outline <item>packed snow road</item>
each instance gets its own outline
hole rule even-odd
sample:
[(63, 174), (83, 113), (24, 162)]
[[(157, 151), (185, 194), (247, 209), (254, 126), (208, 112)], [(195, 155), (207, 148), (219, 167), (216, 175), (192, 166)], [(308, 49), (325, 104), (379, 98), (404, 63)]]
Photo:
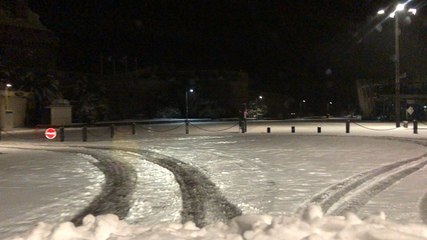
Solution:
[[(135, 139), (118, 139), (111, 141), (84, 143), (61, 143), (25, 146), (14, 142), (2, 143), (0, 151), (8, 154), (0, 155), (0, 164), (22, 164), (22, 174), (37, 175), (31, 168), (25, 169), (27, 163), (45, 166), (67, 164), (85, 165), (84, 174), (103, 177), (104, 186), (97, 185), (78, 177), (72, 179), (82, 187), (94, 187), (91, 191), (81, 191), (92, 196), (76, 208), (69, 208), (67, 204), (72, 205), (76, 196), (82, 196), (78, 189), (62, 194), (48, 180), (42, 184), (52, 187), (43, 193), (60, 199), (56, 205), (63, 204), (63, 209), (45, 207), (43, 211), (32, 213), (31, 209), (41, 209), (46, 203), (37, 199), (31, 201), (20, 195), (23, 214), (2, 220), (0, 232), (20, 232), (12, 229), (14, 221), (21, 231), (32, 222), (65, 220), (58, 217), (58, 212), (68, 212), (65, 217), (78, 223), (85, 214), (112, 212), (131, 222), (154, 224), (162, 222), (176, 222), (191, 220), (200, 226), (219, 220), (224, 221), (242, 213), (247, 214), (255, 213), (276, 215), (293, 214), (300, 207), (311, 202), (320, 203), (328, 214), (337, 214), (349, 210), (367, 213), (392, 210), (394, 220), (410, 222), (421, 222), (419, 207), (425, 190), (418, 187), (426, 184), (425, 176), (426, 152), (423, 140), (404, 140), (347, 136), (319, 136), (275, 134), (228, 134), (178, 136), (153, 134)], [(11, 178), (0, 184), (2, 206), (11, 202), (10, 184), (18, 180)], [(26, 186), (14, 189), (33, 194)], [(10, 177), (4, 167), (1, 176)], [(21, 148), (36, 148), (40, 151), (28, 151)], [(45, 169), (43, 174), (50, 173), (51, 169)], [(0, 216), (6, 211), (2, 208)], [(7, 156), (7, 162), (1, 156)], [(74, 188), (70, 185), (64, 188)], [(19, 159), (16, 154), (23, 156)]]

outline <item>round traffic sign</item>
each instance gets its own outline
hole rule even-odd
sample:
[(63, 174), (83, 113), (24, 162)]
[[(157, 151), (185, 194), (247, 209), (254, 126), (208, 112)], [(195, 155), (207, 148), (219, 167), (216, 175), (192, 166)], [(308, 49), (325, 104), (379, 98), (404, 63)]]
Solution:
[(48, 139), (53, 139), (57, 136), (57, 132), (56, 131), (54, 128), (49, 128), (45, 130), (45, 137)]

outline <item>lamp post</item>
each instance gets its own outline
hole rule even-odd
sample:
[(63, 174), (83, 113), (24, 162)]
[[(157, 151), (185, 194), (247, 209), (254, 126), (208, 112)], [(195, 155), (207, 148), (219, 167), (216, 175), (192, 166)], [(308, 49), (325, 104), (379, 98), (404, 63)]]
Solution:
[(5, 89), (5, 107), (6, 109), (4, 110), (8, 111), (9, 109), (8, 93), (8, 89), (13, 86), (11, 85), (13, 84), (7, 83)]
[(189, 114), (188, 97), (188, 93), (192, 93), (195, 91), (192, 89), (188, 89), (190, 90), (186, 90), (185, 94), (186, 108), (186, 119), (185, 123), (186, 129), (186, 134), (189, 134), (189, 122), (188, 117), (189, 119)]
[(330, 115), (330, 106), (334, 103), (331, 101), (330, 100), (327, 104), (327, 115), (328, 119)]
[(395, 96), (395, 112), (396, 128), (400, 127), (400, 61), (399, 40), (399, 16), (398, 11), (395, 15)]
[(299, 102), (299, 114), (301, 118), (303, 114), (303, 104), (306, 103), (306, 100), (303, 100)]
[[(400, 62), (399, 39), (400, 32), (399, 23), (399, 12), (401, 12), (405, 10), (405, 4), (398, 4), (393, 12), (389, 15), (390, 17), (395, 19), (394, 33), (395, 37), (395, 112), (396, 128), (400, 128), (400, 98), (401, 100), (400, 93)], [(408, 11), (409, 13), (416, 14), (416, 9), (412, 8), (411, 7)], [(380, 15), (385, 14), (385, 10), (379, 10), (378, 13)]]

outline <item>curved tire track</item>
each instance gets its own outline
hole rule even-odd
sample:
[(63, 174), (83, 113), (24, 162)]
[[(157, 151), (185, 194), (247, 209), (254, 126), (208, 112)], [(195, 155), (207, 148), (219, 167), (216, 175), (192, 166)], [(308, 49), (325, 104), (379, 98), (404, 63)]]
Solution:
[[(241, 210), (222, 196), (219, 190), (213, 182), (196, 168), (190, 165), (171, 157), (149, 151), (127, 148), (121, 148), (74, 146), (75, 149), (56, 147), (42, 147), (37, 150), (86, 154), (91, 156), (98, 160), (94, 165), (100, 169), (104, 174), (106, 179), (101, 192), (88, 206), (70, 220), (76, 225), (81, 225), (84, 217), (89, 214), (96, 215), (111, 213), (118, 215), (121, 220), (126, 217), (132, 205), (132, 195), (135, 189), (137, 174), (131, 165), (108, 156), (91, 150), (123, 151), (140, 155), (144, 159), (167, 169), (173, 173), (180, 187), (182, 196), (183, 208), (181, 214), (182, 222), (193, 221), (198, 227), (202, 227), (217, 221), (227, 221), (242, 214)], [(9, 147), (11, 148), (27, 150), (33, 150), (32, 148), (18, 147)]]
[(96, 196), (92, 202), (85, 208), (70, 220), (77, 226), (82, 224), (82, 220), (86, 215), (91, 214), (95, 216), (105, 214), (112, 213), (116, 215), (121, 219), (124, 219), (127, 215), (133, 203), (132, 197), (137, 181), (137, 174), (131, 165), (103, 155), (88, 152), (84, 154), (90, 155), (99, 161), (93, 164), (103, 172), (105, 176), (105, 181), (100, 194)]
[(182, 222), (193, 221), (198, 227), (202, 227), (217, 221), (222, 221), (224, 222), (242, 214), (241, 210), (236, 206), (228, 201), (224, 196), (222, 196), (219, 190), (213, 182), (195, 167), (188, 164), (177, 159), (164, 155), (146, 150), (142, 150), (126, 148), (93, 147), (85, 147), (92, 149), (111, 150), (129, 152), (140, 155), (144, 159), (167, 169), (173, 173), (180, 187), (182, 197), (183, 209), (181, 213)]
[[(98, 215), (111, 213), (116, 215), (121, 219), (126, 217), (132, 205), (132, 197), (136, 184), (137, 174), (131, 165), (108, 156), (83, 149), (75, 149), (55, 147), (42, 147), (35, 150), (45, 151), (73, 153), (88, 155), (99, 161), (95, 162), (90, 162), (102, 171), (105, 177), (105, 182), (102, 187), (100, 194), (94, 197), (91, 203), (72, 218), (70, 221), (77, 226), (81, 225), (84, 217), (89, 214), (96, 216)], [(33, 148), (1, 146), (3, 147), (26, 150), (34, 150)]]
[(427, 163), (425, 159), (415, 164), (406, 164), (410, 166), (405, 166), (400, 170), (386, 173), (378, 178), (370, 180), (367, 185), (361, 187), (335, 203), (333, 207), (332, 207), (327, 211), (327, 215), (341, 215), (345, 213), (350, 211), (355, 212), (361, 207), (365, 205), (371, 198), (384, 190), (389, 187), (396, 182), (413, 173), (423, 168)]
[(348, 211), (355, 212), (361, 207), (365, 205), (370, 199), (396, 182), (424, 167), (427, 163), (427, 153), (419, 157), (393, 163), (355, 175), (327, 188), (314, 196), (299, 207), (297, 213), (299, 214), (308, 206), (312, 204), (317, 204), (321, 206), (323, 211), (328, 215), (341, 215)]

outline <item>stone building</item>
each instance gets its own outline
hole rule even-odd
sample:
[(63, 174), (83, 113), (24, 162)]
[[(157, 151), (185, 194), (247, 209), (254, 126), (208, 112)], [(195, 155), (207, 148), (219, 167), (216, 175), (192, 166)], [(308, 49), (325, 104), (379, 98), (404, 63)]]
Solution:
[[(0, 0), (0, 129), (6, 129), (23, 126), (25, 121), (27, 102), (31, 94), (19, 91), (16, 91), (14, 84), (18, 80), (17, 72), (24, 76), (26, 72), (45, 71), (56, 68), (58, 44), (59, 40), (54, 35), (54, 34), (41, 23), (37, 14), (30, 10), (26, 0)], [(12, 84), (11, 89), (7, 89), (6, 84)]]
[(13, 67), (18, 67), (42, 69), (50, 69), (55, 68), (57, 60), (58, 39), (54, 35), (54, 34), (41, 23), (37, 14), (30, 10), (25, 0), (0, 0), (0, 60), (2, 65), (9, 65)]

